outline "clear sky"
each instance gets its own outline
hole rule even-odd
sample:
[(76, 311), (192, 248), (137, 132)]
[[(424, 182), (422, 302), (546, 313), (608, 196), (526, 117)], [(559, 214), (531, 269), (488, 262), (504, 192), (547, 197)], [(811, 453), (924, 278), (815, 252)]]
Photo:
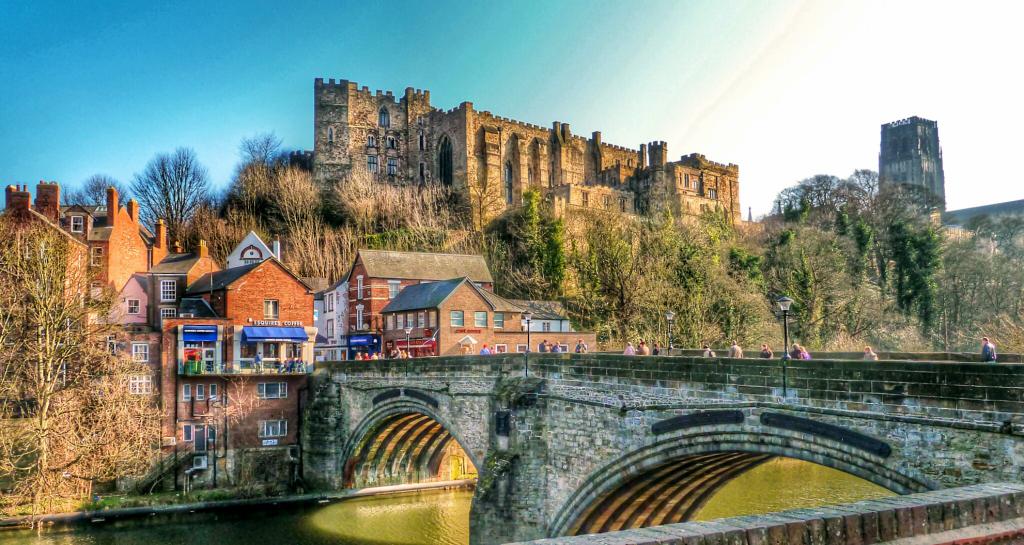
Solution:
[(469, 99), (481, 110), (547, 126), (554, 120), (570, 123), (578, 135), (601, 129), (605, 142), (634, 147), (651, 140), (667, 140), (671, 159), (696, 150), (717, 161), (740, 164), (742, 205), (765, 213), (778, 190), (815, 173), (846, 175), (858, 168), (877, 169), (880, 124), (916, 114), (939, 122), (950, 209), (1024, 197), (1024, 179), (1013, 166), (1024, 135), (1024, 30), (1024, 2), (780, 1), (759, 0), (657, 1), (369, 2), (165, 2), (85, 3), (0, 0), (0, 183), (34, 183), (42, 178), (73, 186), (96, 172), (127, 182), (154, 153), (192, 146), (218, 186), (230, 178), (242, 137), (273, 130), (288, 148), (312, 149), (313, 78), (342, 78), (400, 94), (406, 86), (430, 89), (433, 105), (447, 109)]

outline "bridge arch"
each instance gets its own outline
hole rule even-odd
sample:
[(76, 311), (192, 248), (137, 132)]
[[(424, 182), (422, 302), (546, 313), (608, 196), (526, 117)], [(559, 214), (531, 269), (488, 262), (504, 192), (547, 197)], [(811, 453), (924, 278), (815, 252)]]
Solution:
[(342, 451), (343, 477), (345, 487), (376, 486), (445, 480), (453, 476), (454, 470), (445, 469), (444, 464), (453, 459), (462, 464), (461, 477), (476, 474), (479, 462), (460, 436), (459, 430), (429, 404), (417, 399), (403, 397), (382, 403), (369, 412), (359, 423)]
[(723, 486), (741, 474), (777, 456), (792, 458), (822, 465), (853, 475), (900, 494), (919, 492), (940, 488), (937, 484), (922, 476), (897, 470), (886, 457), (818, 434), (744, 423), (729, 425), (701, 426), (665, 433), (592, 472), (564, 503), (551, 521), (549, 537), (609, 531), (686, 521), (694, 514)]

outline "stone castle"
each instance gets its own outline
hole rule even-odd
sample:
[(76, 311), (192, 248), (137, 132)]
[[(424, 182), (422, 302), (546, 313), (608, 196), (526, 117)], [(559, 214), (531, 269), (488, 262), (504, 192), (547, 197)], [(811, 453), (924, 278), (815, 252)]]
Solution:
[(463, 102), (456, 108), (445, 110), (431, 106), (429, 91), (409, 88), (397, 99), (392, 92), (372, 91), (351, 81), (316, 78), (314, 86), (314, 138), (313, 173), (322, 184), (364, 175), (375, 181), (399, 184), (440, 184), (455, 188), (469, 200), (478, 226), (521, 202), (524, 191), (538, 188), (557, 213), (563, 214), (572, 208), (603, 209), (627, 213), (642, 213), (668, 209), (678, 218), (698, 215), (707, 210), (722, 210), (733, 223), (741, 220), (738, 165), (715, 163), (696, 153), (682, 156), (678, 161), (670, 161), (665, 141), (655, 141), (635, 149), (605, 143), (597, 130), (588, 138), (574, 135), (568, 123), (555, 122), (548, 128), (475, 110), (471, 102)]

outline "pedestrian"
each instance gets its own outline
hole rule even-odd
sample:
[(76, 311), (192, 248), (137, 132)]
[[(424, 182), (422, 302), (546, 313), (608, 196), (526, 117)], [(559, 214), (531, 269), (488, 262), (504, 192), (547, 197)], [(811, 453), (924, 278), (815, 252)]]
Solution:
[(879, 361), (879, 356), (873, 350), (871, 346), (865, 346), (863, 354), (863, 360), (868, 361)]
[(631, 356), (636, 355), (636, 351), (632, 343), (628, 341), (625, 349), (623, 353), (625, 355)]
[(543, 353), (549, 351), (548, 348), (548, 343), (546, 339), (545, 339), (539, 344), (538, 349), (538, 351)]
[(487, 344), (485, 343), (480, 351), (480, 355), (490, 355), (491, 353), (490, 349), (489, 349)]
[(379, 354), (378, 352), (374, 352), (370, 358), (372, 360), (379, 360), (380, 358)]
[(640, 340), (637, 351), (639, 355), (645, 356), (650, 355), (650, 348), (644, 340)]
[(734, 340), (728, 351), (728, 358), (743, 358), (744, 354), (742, 348), (738, 345), (737, 341)]
[(587, 345), (582, 339), (578, 339), (577, 344), (575, 347), (575, 352), (579, 354), (587, 353), (588, 349)]
[(760, 354), (760, 358), (765, 359), (772, 359), (774, 355), (772, 350), (771, 350), (770, 346), (765, 343), (764, 342), (761, 346)]
[(717, 357), (715, 353), (708, 344), (704, 344), (703, 347), (703, 356), (706, 358), (712, 358)]
[(801, 359), (802, 348), (798, 343), (794, 343), (790, 352), (791, 359)]
[(559, 344), (553, 344), (550, 351), (554, 353), (558, 353), (562, 352), (561, 348)]
[(661, 349), (659, 343), (655, 342), (651, 352), (654, 356), (660, 355), (661, 351)]
[(981, 353), (983, 362), (988, 362), (995, 363), (997, 360), (997, 354), (995, 345), (990, 340), (988, 337), (982, 337), (982, 348)]
[(806, 360), (810, 360), (812, 359), (810, 354), (809, 353), (806, 349), (806, 348), (801, 346), (800, 349), (800, 357), (797, 359)]

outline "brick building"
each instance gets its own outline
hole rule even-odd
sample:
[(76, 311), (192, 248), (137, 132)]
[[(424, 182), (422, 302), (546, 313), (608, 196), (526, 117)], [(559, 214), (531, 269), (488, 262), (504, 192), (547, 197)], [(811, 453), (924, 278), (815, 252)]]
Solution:
[(275, 258), (256, 263), (209, 272), (190, 282), (179, 301), (177, 316), (162, 319), (162, 382), (161, 397), (165, 411), (162, 431), (165, 449), (179, 458), (190, 456), (183, 467), (193, 480), (214, 484), (237, 484), (251, 480), (282, 484), (296, 477), (300, 402), (313, 361), (314, 327), (312, 289)]
[[(358, 174), (382, 182), (402, 184), (435, 183), (455, 187), (472, 204), (479, 227), (504, 210), (521, 204), (523, 191), (533, 188), (545, 194), (560, 213), (575, 207), (602, 207), (621, 212), (656, 210), (667, 205), (677, 217), (694, 216), (709, 208), (721, 209), (733, 222), (740, 222), (738, 166), (708, 161), (700, 154), (685, 155), (678, 161), (669, 161), (666, 142), (653, 142), (630, 148), (605, 143), (597, 130), (588, 137), (574, 135), (568, 123), (554, 122), (548, 128), (476, 110), (470, 101), (446, 111), (431, 106), (429, 91), (409, 88), (398, 98), (392, 92), (372, 91), (351, 81), (317, 78), (314, 83), (314, 140), (313, 171), (316, 179), (325, 184)], [(601, 197), (584, 202), (584, 195), (592, 191)], [(563, 188), (567, 186), (588, 190), (584, 193)]]
[(529, 346), (545, 339), (569, 352), (581, 338), (592, 347), (595, 343), (595, 334), (571, 331), (548, 331), (533, 333), (528, 337), (522, 314), (530, 309), (496, 295), (464, 277), (442, 281), (423, 283), (407, 286), (381, 310), (384, 320), (384, 350), (407, 349), (413, 357), (479, 353), (485, 346), (496, 353), (515, 352), (526, 352)]

